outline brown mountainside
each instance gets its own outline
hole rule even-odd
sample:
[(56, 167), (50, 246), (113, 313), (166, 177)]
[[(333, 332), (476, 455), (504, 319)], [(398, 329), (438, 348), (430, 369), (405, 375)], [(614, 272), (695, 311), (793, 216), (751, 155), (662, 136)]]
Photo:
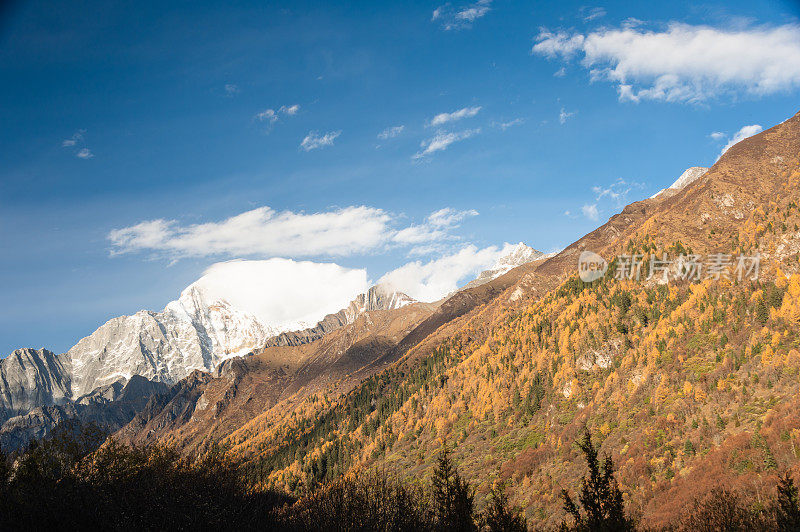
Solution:
[[(364, 337), (355, 333), (356, 323), (304, 347), (305, 351), (269, 349), (239, 363), (241, 375), (197, 376), (203, 383), (184, 385), (193, 399), (154, 405), (121, 432), (130, 442), (175, 441), (189, 448), (201, 448), (213, 438), (256, 467), (264, 484), (298, 493), (357, 466), (390, 469), (411, 480), (429, 476), (436, 450), (448, 440), (465, 475), (479, 487), (479, 502), (496, 479), (507, 480), (510, 495), (532, 521), (551, 527), (561, 519), (560, 488), (575, 486), (582, 469), (573, 442), (587, 426), (617, 464), (626, 502), (650, 524), (669, 525), (693, 496), (707, 492), (711, 485), (729, 485), (757, 499), (772, 488), (778, 471), (799, 467), (800, 420), (797, 416), (800, 367), (800, 231), (800, 114), (731, 148), (705, 175), (676, 194), (633, 203), (605, 224), (550, 259), (522, 266), (486, 285), (464, 291), (392, 328), (393, 319), (362, 324)], [(654, 282), (615, 281), (612, 274), (588, 286), (575, 278), (578, 257), (583, 250), (595, 251), (610, 260), (620, 253), (654, 254), (688, 252), (761, 253), (763, 275), (759, 282), (711, 279), (658, 285)], [(337, 341), (348, 346), (343, 353), (323, 347)], [(207, 390), (216, 403), (199, 400)], [(298, 360), (297, 366), (282, 368), (287, 359)], [(396, 319), (412, 307), (397, 311)]]

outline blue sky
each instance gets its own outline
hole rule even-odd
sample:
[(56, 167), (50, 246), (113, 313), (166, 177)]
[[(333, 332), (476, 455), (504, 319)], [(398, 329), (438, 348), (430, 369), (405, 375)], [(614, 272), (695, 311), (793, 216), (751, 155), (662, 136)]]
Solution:
[(800, 35), (797, 2), (694, 2), (650, 3), (516, 2), (479, 0), (475, 2), (226, 3), (96, 2), (53, 3), (17, 1), (0, 11), (0, 235), (0, 354), (18, 347), (45, 347), (61, 352), (113, 316), (162, 307), (214, 263), (237, 258), (309, 260), (365, 270), (369, 282), (411, 262), (396, 278), (418, 284), (421, 295), (464, 281), (508, 243), (523, 241), (544, 252), (562, 248), (603, 222), (623, 205), (671, 184), (687, 166), (711, 166), (724, 146), (745, 126), (771, 127), (800, 110)]

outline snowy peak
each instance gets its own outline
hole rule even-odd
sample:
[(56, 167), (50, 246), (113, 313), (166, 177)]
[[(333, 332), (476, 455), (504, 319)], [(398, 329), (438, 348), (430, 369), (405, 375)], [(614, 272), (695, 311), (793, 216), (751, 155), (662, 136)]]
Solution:
[(505, 274), (515, 268), (522, 265), (539, 259), (545, 257), (545, 254), (521, 242), (515, 245), (506, 245), (504, 252), (490, 269), (482, 271), (476, 278), (464, 287), (469, 288), (481, 285)]
[(114, 318), (80, 341), (67, 353), (73, 369), (73, 391), (76, 398), (119, 381), (127, 382), (135, 374), (153, 381), (171, 384), (187, 376), (194, 370), (213, 371), (226, 359), (243, 355), (266, 345), (304, 343), (318, 338), (334, 329), (353, 322), (358, 316), (367, 311), (396, 309), (415, 301), (409, 297), (380, 284), (359, 295), (346, 308), (327, 316), (313, 328), (295, 323), (278, 326), (265, 323), (256, 316), (232, 305), (217, 291), (206, 289), (201, 280), (184, 289), (178, 299), (168, 303), (162, 312), (141, 311), (133, 315)]
[(369, 288), (367, 292), (358, 295), (347, 307), (334, 314), (329, 314), (317, 324), (317, 328), (325, 324), (338, 323), (340, 326), (352, 323), (363, 313), (380, 310), (392, 310), (397, 309), (409, 304), (417, 302), (413, 298), (401, 292), (396, 291), (390, 286), (386, 284), (378, 284)]
[(513, 268), (537, 259), (543, 256), (543, 253), (520, 242), (511, 248), (509, 252), (500, 257), (489, 271), (498, 271), (503, 270), (507, 271)]
[(669, 187), (660, 191), (652, 196), (651, 199), (659, 197), (668, 197), (675, 194), (704, 175), (710, 169), (703, 167), (690, 167), (682, 173), (680, 177)]
[(154, 381), (171, 384), (185, 377), (195, 370), (212, 371), (223, 359), (244, 354), (263, 345), (268, 338), (280, 332), (262, 323), (254, 316), (234, 308), (223, 299), (210, 297), (201, 287), (194, 284), (186, 288), (177, 300), (168, 303), (162, 312), (141, 311), (131, 316), (122, 316), (108, 321), (89, 336), (79, 341), (67, 354), (72, 364), (73, 376), (73, 393), (76, 398), (119, 381), (126, 382), (135, 374)]
[(681, 190), (704, 175), (709, 169), (704, 167), (690, 167), (668, 188), (675, 190)]
[(364, 294), (359, 295), (355, 302), (360, 302), (361, 312), (377, 310), (393, 310), (415, 302), (417, 301), (404, 293), (393, 290), (389, 285), (383, 284), (378, 284), (373, 286)]
[(273, 326), (260, 322), (256, 316), (236, 308), (225, 299), (212, 297), (198, 283), (194, 283), (182, 292), (178, 300), (170, 302), (164, 309), (164, 313), (169, 313), (177, 319), (186, 320), (198, 326), (197, 328), (204, 330), (211, 344), (211, 351), (223, 357), (236, 354), (242, 351), (248, 351), (262, 344), (267, 338), (283, 331)]

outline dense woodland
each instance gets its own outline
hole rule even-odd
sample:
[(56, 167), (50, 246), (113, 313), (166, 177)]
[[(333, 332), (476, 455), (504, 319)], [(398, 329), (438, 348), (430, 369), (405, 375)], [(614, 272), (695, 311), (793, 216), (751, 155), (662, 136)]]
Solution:
[(795, 479), (800, 435), (797, 376), (800, 371), (800, 275), (786, 276), (778, 269), (773, 282), (709, 281), (679, 285), (620, 283), (607, 278), (588, 284), (572, 280), (524, 309), (495, 315), (483, 330), (467, 328), (412, 364), (399, 364), (368, 379), (340, 398), (314, 396), (270, 431), (254, 430), (259, 419), (202, 455), (191, 457), (167, 445), (130, 449), (92, 427), (67, 426), (22, 453), (4, 457), (0, 464), (2, 524), (12, 528), (220, 528), (224, 527), (323, 530), (405, 529), (496, 530), (547, 529), (580, 530), (796, 530), (800, 521)]
[[(800, 468), (800, 276), (796, 257), (765, 269), (760, 280), (725, 278), (665, 284), (613, 280), (614, 263), (607, 276), (587, 285), (573, 277), (545, 295), (513, 305), (484, 305), (426, 351), (417, 350), (343, 394), (316, 393), (277, 417), (260, 414), (199, 455), (158, 443), (146, 448), (129, 448), (88, 427), (67, 427), (22, 453), (0, 460), (2, 525), (18, 528), (257, 528), (321, 530), (477, 529), (652, 530), (798, 530), (798, 496), (794, 481)], [(742, 254), (766, 248), (765, 238), (799, 226), (800, 209), (793, 201), (758, 209), (733, 239)], [(622, 251), (656, 257), (693, 252), (680, 241), (667, 245), (645, 234), (630, 240)]]
[[(800, 448), (800, 409), (798, 403), (800, 359), (800, 276), (776, 271), (769, 281), (706, 280), (698, 283), (647, 284), (604, 279), (588, 285), (574, 279), (526, 307), (480, 316), (429, 354), (372, 376), (344, 397), (314, 396), (278, 424), (255, 419), (222, 443), (246, 467), (252, 483), (302, 497), (356, 467), (396, 471), (406, 483), (431, 476), (442, 440), (451, 442), (464, 477), (476, 487), (476, 500), (481, 509), (496, 482), (503, 483), (512, 504), (523, 509), (528, 522), (555, 527), (563, 517), (561, 488), (579, 481), (579, 449), (574, 445), (586, 428), (619, 466), (618, 477), (627, 505), (651, 527), (670, 526), (678, 512), (717, 487), (729, 487), (760, 508), (778, 485), (780, 473), (797, 467)], [(651, 241), (629, 242), (630, 251), (661, 254)], [(689, 251), (676, 242), (669, 252)]]
[[(510, 504), (504, 484), (493, 485), (483, 511), (476, 510), (475, 489), (460, 473), (446, 442), (437, 453), (437, 464), (427, 486), (404, 483), (383, 471), (353, 472), (318, 486), (299, 500), (251, 485), (243, 469), (218, 450), (192, 462), (174, 449), (158, 446), (138, 449), (116, 443), (96, 427), (72, 425), (59, 428), (50, 439), (33, 443), (25, 452), (0, 457), (0, 527), (5, 530), (169, 529), (382, 530), (522, 531), (539, 528), (525, 520), (520, 509)], [(800, 530), (800, 502), (793, 478), (785, 473), (770, 500), (756, 504), (730, 489), (714, 489), (693, 501), (669, 529), (700, 531), (776, 530), (789, 531)], [(584, 474), (578, 486), (562, 488), (563, 517), (559, 531), (622, 531), (647, 530), (625, 506), (611, 457), (601, 457), (587, 430), (575, 444), (584, 457)]]

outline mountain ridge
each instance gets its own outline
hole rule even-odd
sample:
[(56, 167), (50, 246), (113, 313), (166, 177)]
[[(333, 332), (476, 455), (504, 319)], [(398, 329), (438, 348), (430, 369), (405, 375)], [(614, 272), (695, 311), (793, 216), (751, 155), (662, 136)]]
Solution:
[[(709, 171), (676, 193), (635, 202), (555, 256), (519, 266), (487, 284), (455, 293), (415, 328), (426, 332), (406, 348), (386, 347), (374, 363), (381, 371), (364, 371), (360, 384), (336, 394), (334, 385), (276, 413), (258, 415), (222, 440), (235, 456), (257, 468), (266, 485), (302, 494), (305, 488), (356, 468), (391, 469), (410, 481), (428, 476), (441, 441), (449, 441), (455, 458), (483, 496), (494, 481), (507, 481), (513, 502), (527, 509), (527, 517), (552, 527), (560, 520), (560, 487), (577, 484), (581, 472), (572, 443), (587, 427), (620, 467), (619, 478), (630, 504), (654, 526), (665, 526), (678, 505), (713, 481), (751, 492), (761, 477), (772, 483), (773, 461), (783, 467), (798, 466), (792, 430), (800, 430), (800, 420), (787, 414), (797, 407), (800, 333), (800, 289), (798, 233), (800, 218), (800, 114), (731, 148)], [(614, 270), (592, 285), (576, 278), (578, 257), (583, 249), (598, 252), (609, 260), (622, 253), (661, 257), (660, 253), (763, 253), (763, 278), (759, 283), (709, 280), (661, 285), (653, 281), (613, 281)]]
[[(315, 327), (301, 331), (284, 331), (263, 324), (254, 316), (235, 308), (222, 298), (211, 299), (197, 282), (183, 290), (179, 298), (169, 303), (159, 312), (143, 310), (131, 315), (112, 318), (65, 353), (57, 355), (47, 350), (19, 349), (0, 362), (0, 441), (23, 443), (25, 434), (42, 436), (57, 424), (71, 417), (78, 417), (87, 397), (109, 395), (107, 402), (112, 403), (133, 377), (140, 377), (149, 382), (172, 385), (196, 371), (212, 372), (228, 359), (249, 354), (268, 345), (298, 345), (316, 340), (352, 322), (366, 311), (398, 308), (415, 302), (405, 294), (394, 292), (384, 286), (374, 286), (358, 296), (345, 308), (324, 318)], [(26, 423), (11, 419), (29, 414)], [(103, 415), (95, 414), (95, 419), (100, 420)]]

